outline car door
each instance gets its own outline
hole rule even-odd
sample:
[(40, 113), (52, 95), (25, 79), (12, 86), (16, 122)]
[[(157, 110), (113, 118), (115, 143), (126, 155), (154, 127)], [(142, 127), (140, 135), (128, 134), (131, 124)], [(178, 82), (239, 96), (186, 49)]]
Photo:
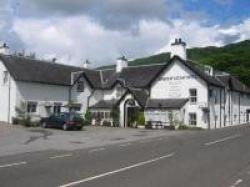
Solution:
[(56, 117), (53, 115), (49, 117), (47, 121), (47, 125), (51, 127), (55, 127), (56, 123), (55, 124), (56, 120)]

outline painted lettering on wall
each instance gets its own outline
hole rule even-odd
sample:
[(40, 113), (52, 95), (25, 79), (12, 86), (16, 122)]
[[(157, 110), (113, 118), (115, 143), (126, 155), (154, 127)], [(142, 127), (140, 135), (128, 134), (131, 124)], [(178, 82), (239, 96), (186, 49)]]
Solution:
[(161, 81), (169, 81), (178, 80), (193, 79), (197, 79), (197, 75), (186, 75), (182, 76), (176, 76), (162, 77), (158, 79)]

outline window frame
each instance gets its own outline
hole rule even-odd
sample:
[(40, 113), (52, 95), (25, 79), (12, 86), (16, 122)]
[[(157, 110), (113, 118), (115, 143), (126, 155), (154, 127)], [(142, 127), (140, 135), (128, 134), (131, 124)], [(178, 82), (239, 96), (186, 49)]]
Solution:
[[(196, 88), (193, 88), (189, 89), (189, 98), (190, 104), (197, 104), (198, 100), (198, 92)], [(195, 95), (192, 95), (192, 91), (195, 91)]]
[(53, 113), (56, 114), (60, 114), (61, 113), (62, 105), (61, 103), (54, 103), (53, 109)]
[(29, 101), (27, 103), (27, 110), (26, 108), (27, 113), (36, 113), (37, 111), (37, 104), (38, 106), (37, 102)]
[[(197, 114), (195, 113), (189, 113), (189, 125), (192, 126), (197, 126)], [(191, 119), (193, 117), (196, 119)]]
[(79, 79), (78, 81), (77, 79), (76, 86), (76, 91), (80, 93), (83, 92), (84, 92), (85, 86), (84, 80), (83, 79)]

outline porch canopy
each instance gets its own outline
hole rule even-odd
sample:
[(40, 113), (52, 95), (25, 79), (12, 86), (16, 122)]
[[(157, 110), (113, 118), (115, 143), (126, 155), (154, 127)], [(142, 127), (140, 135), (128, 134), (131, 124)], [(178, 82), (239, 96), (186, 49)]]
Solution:
[(150, 99), (148, 100), (145, 108), (148, 109), (179, 109), (181, 108), (187, 103), (188, 99), (186, 98), (179, 98), (181, 99), (177, 98), (179, 99)]
[(111, 109), (115, 106), (117, 105), (118, 101), (119, 100), (102, 100), (93, 105), (88, 108), (92, 109)]

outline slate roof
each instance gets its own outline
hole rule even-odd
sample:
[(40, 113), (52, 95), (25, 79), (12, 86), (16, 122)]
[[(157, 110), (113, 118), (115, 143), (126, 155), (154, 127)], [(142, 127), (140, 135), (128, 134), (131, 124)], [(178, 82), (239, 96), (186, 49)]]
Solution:
[(246, 93), (250, 93), (250, 88), (238, 80), (239, 79), (235, 77), (230, 75), (227, 75), (223, 76), (217, 76), (216, 78), (222, 82), (226, 88), (230, 89), (230, 90)]
[(90, 105), (90, 109), (110, 109), (112, 108), (117, 104), (118, 100), (102, 100), (100, 101), (95, 104), (91, 106)]
[[(213, 76), (211, 76), (204, 72), (202, 69), (198, 67), (198, 65), (189, 60), (184, 60), (179, 57), (180, 56), (175, 56), (170, 59), (170, 60), (160, 71), (157, 75), (158, 75), (164, 71), (166, 69), (176, 60), (180, 61), (180, 62), (194, 72), (202, 79), (206, 82), (211, 85), (222, 87), (224, 87), (224, 85)], [(157, 76), (154, 78), (153, 78), (149, 84), (152, 84), (157, 78)]]
[(82, 68), (71, 66), (64, 65), (55, 63), (38, 60), (31, 59), (26, 57), (12, 56), (0, 55), (0, 60), (3, 62), (7, 69), (16, 81), (21, 81), (32, 82), (48, 84), (58, 85), (69, 86), (71, 82), (71, 72), (74, 72), (78, 71), (83, 70)]
[(136, 100), (140, 105), (141, 106), (144, 108), (146, 105), (147, 101), (149, 97), (148, 93), (144, 90), (129, 88), (128, 87), (128, 91), (134, 96)]
[[(217, 86), (224, 87), (225, 85), (225, 80), (224, 82), (213, 76), (208, 75), (195, 64), (191, 61), (185, 61), (178, 57), (179, 56), (174, 56), (168, 63), (155, 65), (149, 65), (129, 67), (123, 69), (122, 72), (118, 73), (113, 69), (107, 70), (94, 70), (86, 69), (79, 67), (64, 65), (61, 64), (32, 59), (25, 57), (4, 55), (0, 55), (0, 59), (1, 59), (8, 70), (15, 80), (20, 81), (34, 82), (48, 84), (70, 86), (71, 84), (71, 73), (80, 71), (83, 73), (75, 73), (74, 78), (75, 82), (82, 74), (86, 78), (92, 88), (97, 89), (110, 89), (118, 82), (125, 84), (126, 87), (133, 88), (141, 88), (139, 89), (149, 88), (150, 86), (157, 78), (174, 60), (178, 60), (193, 71), (204, 80), (209, 84)], [(234, 90), (243, 91), (247, 91), (250, 89), (247, 88), (235, 78), (230, 78), (230, 83)]]
[(185, 99), (181, 98), (182, 99), (176, 98), (178, 99), (150, 99), (148, 100), (145, 108), (148, 109), (162, 108), (167, 109), (179, 109), (183, 107), (186, 103), (188, 100), (189, 99)]

